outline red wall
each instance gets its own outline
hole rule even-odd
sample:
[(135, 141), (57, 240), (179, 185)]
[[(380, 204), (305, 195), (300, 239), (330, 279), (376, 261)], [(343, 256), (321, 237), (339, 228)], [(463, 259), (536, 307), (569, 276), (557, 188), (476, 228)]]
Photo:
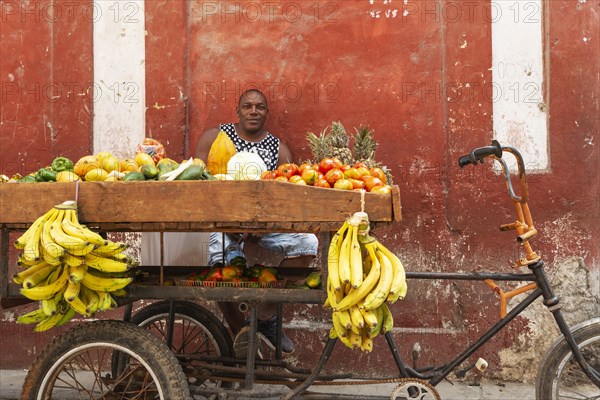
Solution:
[[(371, 18), (374, 9), (391, 10), (382, 0), (304, 1), (283, 0), (258, 7), (259, 2), (233, 2), (146, 0), (146, 64), (147, 134), (162, 141), (173, 158), (189, 157), (203, 130), (234, 119), (237, 99), (243, 90), (255, 85), (266, 93), (271, 106), (268, 128), (289, 144), (297, 161), (310, 157), (305, 132), (319, 132), (333, 121), (341, 120), (349, 132), (361, 124), (370, 124), (380, 145), (376, 156), (391, 168), (402, 195), (403, 223), (378, 231), (383, 242), (401, 256), (408, 270), (465, 271), (481, 269), (508, 272), (519, 251), (510, 233), (499, 233), (497, 226), (515, 220), (504, 186), (487, 165), (459, 170), (455, 159), (475, 147), (489, 144), (492, 137), (492, 105), (490, 88), (492, 56), (489, 2), (408, 2), (409, 16), (402, 17), (402, 1), (393, 0), (400, 12), (393, 18)], [(598, 31), (600, 10), (598, 2), (555, 1), (547, 2), (547, 72), (545, 86), (549, 107), (550, 172), (530, 176), (531, 208), (540, 234), (533, 244), (549, 263), (578, 255), (597, 273), (599, 261), (597, 240), (599, 216), (598, 149), (592, 144), (600, 128), (600, 53), (593, 34)], [(4, 13), (2, 23), (0, 55), (2, 91), (0, 138), (1, 170), (47, 163), (58, 153), (75, 156), (89, 152), (92, 132), (91, 115), (93, 104), (88, 96), (74, 96), (64, 89), (56, 104), (41, 96), (36, 102), (23, 89), (15, 95), (12, 88), (74, 80), (80, 86), (92, 80), (92, 26), (85, 16), (53, 23), (16, 19)], [(407, 301), (394, 306), (398, 327), (414, 329), (396, 339), (408, 344), (402, 355), (407, 358), (413, 341), (420, 341), (429, 353), (423, 362), (442, 361), (495, 321), (498, 313), (497, 298), (483, 285), (413, 282)], [(521, 320), (487, 348), (484, 355), (490, 362), (498, 361), (497, 349), (514, 341), (525, 321)], [(39, 337), (13, 334), (15, 326), (3, 321), (1, 346), (38, 341)], [(372, 371), (382, 371), (388, 356), (381, 341), (374, 356), (362, 358)], [(287, 317), (323, 319), (322, 311), (296, 307)], [(318, 344), (318, 336), (292, 330), (295, 340)], [(0, 369), (12, 365), (13, 357), (2, 356)], [(581, 41), (584, 34), (592, 35), (592, 43)], [(348, 356), (343, 350), (330, 363)], [(566, 215), (568, 224), (555, 222)]]

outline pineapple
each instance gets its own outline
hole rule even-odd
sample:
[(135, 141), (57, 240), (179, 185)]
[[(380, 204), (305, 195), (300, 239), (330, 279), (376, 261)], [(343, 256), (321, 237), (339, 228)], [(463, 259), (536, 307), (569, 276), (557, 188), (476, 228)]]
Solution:
[(329, 157), (329, 136), (326, 128), (317, 137), (314, 133), (310, 132), (307, 133), (307, 138), (312, 155), (313, 159), (311, 162), (318, 163), (324, 158)]
[(359, 130), (355, 128), (356, 134), (354, 137), (354, 145), (353, 149), (354, 161), (365, 163), (370, 169), (378, 163), (375, 160), (375, 151), (377, 147), (377, 143), (373, 139), (373, 130), (367, 127), (360, 126)]
[(332, 122), (331, 128), (330, 141), (330, 153), (332, 157), (336, 157), (344, 164), (351, 164), (353, 158), (352, 153), (348, 146), (349, 144), (349, 138), (341, 122)]

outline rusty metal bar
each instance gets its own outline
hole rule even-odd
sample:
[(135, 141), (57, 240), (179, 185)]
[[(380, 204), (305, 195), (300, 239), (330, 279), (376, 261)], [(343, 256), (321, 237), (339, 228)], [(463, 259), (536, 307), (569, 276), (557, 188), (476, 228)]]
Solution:
[(253, 389), (254, 373), (254, 369), (256, 354), (255, 348), (256, 348), (257, 335), (258, 311), (257, 304), (255, 303), (251, 305), (250, 322), (250, 331), (248, 337), (247, 356), (245, 384), (245, 389)]

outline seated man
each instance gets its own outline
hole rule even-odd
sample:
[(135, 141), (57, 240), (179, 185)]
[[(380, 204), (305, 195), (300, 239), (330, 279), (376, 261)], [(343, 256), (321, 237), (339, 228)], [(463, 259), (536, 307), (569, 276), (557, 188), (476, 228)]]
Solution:
[[(206, 130), (202, 135), (197, 145), (195, 156), (203, 160), (207, 160), (210, 148), (220, 130), (226, 132), (238, 151), (247, 151), (256, 153), (262, 158), (269, 170), (273, 170), (281, 163), (292, 162), (292, 156), (288, 147), (264, 128), (268, 112), (267, 100), (263, 93), (252, 88), (241, 95), (236, 111), (240, 122), (234, 123), (222, 124), (217, 128)], [(315, 235), (307, 234), (268, 233), (261, 235), (250, 235), (258, 245), (283, 257), (279, 267), (306, 267), (317, 254), (318, 241)], [(218, 233), (213, 233), (210, 238), (209, 251), (209, 266), (227, 262), (236, 256), (243, 256), (241, 240), (233, 235)], [(219, 306), (235, 336), (234, 345), (237, 354), (241, 355), (246, 350), (248, 329), (244, 320), (244, 315), (238, 311), (237, 305), (232, 303), (220, 303)], [(258, 312), (258, 331), (270, 342), (270, 346), (274, 348), (276, 333), (276, 308), (274, 304), (263, 303)], [(294, 349), (293, 342), (283, 333), (282, 338), (282, 352), (291, 353)], [(225, 252), (226, 259), (222, 260)]]

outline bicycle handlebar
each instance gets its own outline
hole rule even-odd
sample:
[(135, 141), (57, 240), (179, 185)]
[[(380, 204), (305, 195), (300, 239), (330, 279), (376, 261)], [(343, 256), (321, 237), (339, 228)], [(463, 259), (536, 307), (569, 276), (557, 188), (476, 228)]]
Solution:
[(487, 146), (474, 149), (470, 154), (466, 155), (460, 157), (458, 161), (459, 165), (461, 168), (467, 165), (472, 164), (477, 164), (477, 162), (483, 163), (484, 158), (492, 155), (501, 159), (503, 150), (499, 142), (493, 139), (491, 146)]

